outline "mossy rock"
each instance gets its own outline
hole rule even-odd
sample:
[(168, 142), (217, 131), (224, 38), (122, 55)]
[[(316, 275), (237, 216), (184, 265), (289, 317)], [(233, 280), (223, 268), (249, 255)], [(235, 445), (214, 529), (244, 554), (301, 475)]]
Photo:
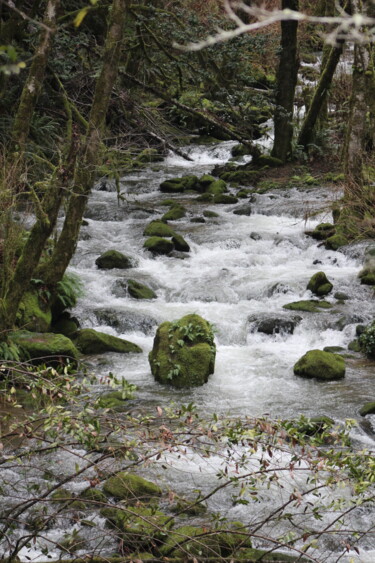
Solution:
[(250, 154), (250, 150), (249, 147), (241, 143), (238, 144), (232, 147), (231, 152), (232, 157), (236, 158)]
[(190, 219), (190, 222), (193, 223), (204, 223), (206, 222), (204, 217), (201, 217), (197, 216), (199, 217), (194, 217)]
[(112, 391), (105, 393), (99, 397), (98, 402), (98, 406), (102, 408), (109, 409), (114, 409), (118, 412), (127, 408), (126, 404), (129, 398), (129, 397), (125, 396), (124, 398), (122, 391)]
[(220, 178), (227, 182), (233, 183), (233, 182), (244, 185), (252, 185), (258, 181), (260, 175), (259, 171), (251, 170), (237, 170), (235, 171), (226, 171), (220, 174)]
[(46, 332), (50, 331), (52, 316), (51, 310), (49, 306), (41, 300), (38, 290), (32, 290), (25, 292), (20, 303), (16, 319), (17, 326), (25, 330), (36, 332)]
[(329, 223), (319, 223), (313, 231), (306, 231), (305, 234), (309, 236), (310, 236), (316, 240), (325, 240), (335, 234), (335, 227), (333, 224)]
[(146, 500), (154, 497), (158, 497), (162, 495), (162, 489), (156, 484), (137, 475), (125, 472), (120, 472), (106, 480), (103, 487), (103, 491), (107, 494), (118, 499), (126, 500), (139, 501)]
[(187, 210), (183, 207), (178, 205), (174, 205), (173, 207), (162, 216), (162, 221), (169, 221), (167, 220), (175, 221), (180, 219), (186, 216)]
[(132, 507), (126, 511), (118, 511), (116, 519), (116, 529), (119, 530), (125, 547), (132, 549), (144, 549), (151, 548), (158, 544), (163, 543), (167, 538), (169, 533), (169, 529), (173, 526), (174, 522), (171, 518), (160, 511), (149, 507)]
[(167, 255), (171, 253), (174, 249), (174, 245), (171, 240), (156, 236), (152, 236), (145, 241), (143, 246), (152, 253), (156, 255)]
[(359, 413), (361, 416), (365, 416), (371, 414), (375, 414), (375, 401), (371, 401), (373, 402), (368, 402), (364, 404), (362, 408), (360, 409)]
[(131, 279), (127, 280), (127, 289), (130, 296), (136, 299), (143, 300), (155, 299), (157, 296), (153, 290), (147, 286), (136, 281)]
[(99, 269), (127, 269), (133, 267), (133, 263), (131, 259), (127, 256), (116, 250), (108, 250), (101, 255), (96, 259), (95, 263)]
[(143, 350), (135, 344), (123, 339), (91, 329), (82, 329), (77, 332), (74, 343), (78, 349), (84, 354), (98, 354), (107, 352), (128, 353), (139, 353)]
[(221, 179), (217, 180), (216, 180), (209, 185), (206, 190), (206, 192), (214, 195), (215, 196), (223, 194), (228, 191), (227, 190), (227, 185), (225, 181)]
[(365, 274), (360, 277), (361, 284), (365, 285), (374, 286), (375, 284), (375, 273), (367, 273), (369, 274)]
[(256, 166), (260, 166), (262, 167), (266, 166), (273, 167), (279, 167), (284, 165), (283, 161), (277, 158), (273, 157), (269, 155), (260, 155), (256, 160), (254, 163)]
[(209, 210), (205, 210), (204, 212), (203, 210), (203, 216), (207, 218), (218, 218), (220, 215), (217, 213)]
[(360, 341), (357, 339), (355, 339), (348, 343), (348, 350), (352, 351), (353, 352), (361, 352), (362, 348), (361, 347)]
[(298, 420), (295, 423), (295, 427), (298, 431), (306, 436), (318, 436), (322, 434), (333, 427), (335, 422), (332, 418), (323, 415), (306, 419), (302, 422)]
[(331, 292), (333, 288), (333, 284), (329, 280), (324, 272), (321, 271), (314, 274), (311, 278), (307, 285), (306, 289), (310, 291), (316, 295), (320, 297), (324, 296)]
[(223, 194), (219, 194), (219, 195), (214, 196), (213, 202), (216, 204), (233, 204), (238, 203), (238, 198), (232, 195)]
[(72, 338), (76, 333), (79, 328), (79, 323), (77, 319), (70, 316), (69, 312), (64, 312), (58, 320), (54, 322), (51, 328), (52, 332), (59, 334), (62, 334), (67, 337)]
[(160, 191), (167, 193), (181, 193), (187, 190), (192, 190), (199, 189), (199, 181), (197, 177), (193, 175), (188, 175), (182, 177), (172, 178), (165, 181), (160, 184)]
[(176, 234), (172, 237), (172, 241), (176, 250), (179, 251), (186, 252), (190, 252), (190, 246), (182, 236), (178, 234)]
[(161, 220), (154, 220), (149, 223), (144, 230), (143, 233), (144, 236), (152, 237), (156, 236), (157, 237), (171, 237), (175, 234), (172, 228)]
[(86, 510), (86, 504), (82, 501), (78, 499), (73, 493), (64, 488), (60, 488), (53, 492), (50, 498), (55, 502), (61, 504), (65, 508), (69, 508), (75, 510)]
[(336, 353), (340, 353), (345, 351), (345, 348), (344, 348), (340, 346), (327, 346), (323, 348), (323, 351), (327, 352)]
[(30, 359), (35, 363), (44, 363), (53, 364), (70, 359), (77, 360), (79, 357), (79, 353), (76, 347), (70, 339), (60, 334), (50, 333), (38, 333), (21, 330), (10, 333), (10, 339), (24, 352), (24, 360)]
[(335, 235), (328, 237), (325, 244), (326, 248), (330, 250), (336, 250), (339, 248), (348, 244), (348, 240), (347, 239), (344, 235), (340, 234), (335, 234)]
[(191, 516), (199, 516), (207, 512), (207, 507), (203, 504), (194, 500), (190, 501), (186, 499), (182, 498), (178, 498), (175, 504), (170, 507), (171, 512)]
[(156, 333), (152, 350), (149, 355), (149, 360), (152, 373), (158, 382), (171, 385), (178, 388), (182, 388), (202, 385), (207, 382), (209, 375), (213, 373), (216, 351), (213, 332), (209, 323), (197, 314), (190, 314), (175, 322), (165, 322), (160, 325)]
[(275, 551), (269, 552), (271, 551), (257, 549), (253, 548), (248, 548), (239, 551), (236, 555), (238, 561), (242, 561), (245, 563), (253, 563), (257, 562), (266, 563), (296, 563), (298, 560), (298, 563), (307, 563), (308, 560), (305, 558), (301, 558), (297, 556), (289, 555)]
[(242, 199), (247, 199), (251, 193), (250, 191), (245, 189), (241, 189), (236, 193), (236, 197)]
[(293, 369), (295, 375), (307, 378), (315, 378), (319, 380), (330, 381), (344, 378), (345, 374), (345, 361), (340, 355), (322, 351), (323, 350), (311, 350), (298, 360)]
[(203, 202), (207, 203), (208, 202), (212, 202), (213, 200), (213, 195), (209, 193), (203, 193), (194, 200), (198, 202)]
[(164, 543), (159, 549), (161, 555), (167, 557), (184, 559), (189, 553), (189, 556), (195, 556), (215, 558), (221, 558), (221, 552), (220, 547), (216, 534), (208, 535), (206, 531), (202, 528), (193, 526), (182, 526), (172, 531)]
[(216, 181), (217, 179), (213, 176), (209, 174), (206, 174), (199, 178), (199, 184), (205, 189), (209, 187), (209, 185)]
[(283, 305), (284, 310), (285, 309), (297, 311), (311, 312), (313, 313), (322, 312), (322, 310), (332, 308), (332, 304), (324, 300), (320, 301), (314, 300), (302, 300), (300, 301), (294, 302)]
[(84, 501), (86, 501), (87, 507), (96, 506), (101, 506), (107, 504), (108, 500), (105, 494), (100, 490), (92, 487), (88, 487), (83, 491), (79, 494), (79, 498)]

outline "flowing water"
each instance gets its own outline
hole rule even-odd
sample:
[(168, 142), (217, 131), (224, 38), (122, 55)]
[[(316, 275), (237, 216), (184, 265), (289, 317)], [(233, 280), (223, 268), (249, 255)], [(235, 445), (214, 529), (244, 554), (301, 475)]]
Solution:
[[(212, 205), (195, 202), (196, 195), (170, 196), (185, 204), (188, 215), (170, 225), (190, 243), (190, 254), (154, 257), (143, 248), (145, 225), (166, 211), (158, 185), (166, 178), (186, 174), (202, 175), (228, 160), (233, 143), (226, 142), (214, 147), (189, 147), (193, 163), (171, 155), (163, 162), (122, 178), (120, 202), (110, 181), (100, 182), (93, 191), (86, 214), (87, 225), (82, 228), (81, 238), (70, 269), (83, 280), (85, 293), (74, 312), (83, 327), (90, 327), (125, 338), (140, 345), (144, 353), (131, 355), (108, 354), (88, 359), (99, 380), (93, 387), (93, 394), (101, 392), (100, 378), (110, 372), (138, 386), (137, 404), (153, 408), (173, 403), (194, 403), (200, 412), (224, 415), (256, 416), (268, 413), (273, 417), (291, 418), (303, 414), (307, 416), (327, 415), (340, 422), (347, 418), (360, 418), (357, 411), (366, 402), (373, 399), (373, 365), (358, 359), (347, 359), (347, 372), (344, 380), (323, 383), (294, 376), (293, 365), (306, 351), (327, 346), (346, 346), (354, 338), (356, 325), (374, 319), (375, 305), (371, 288), (360, 285), (357, 275), (361, 267), (365, 245), (358, 244), (339, 252), (329, 251), (303, 233), (323, 221), (330, 221), (330, 202), (341, 194), (317, 187), (301, 190), (293, 188), (253, 196), (234, 205)], [(189, 313), (200, 314), (215, 326), (217, 351), (215, 372), (203, 387), (179, 391), (160, 385), (153, 380), (147, 359), (157, 327), (162, 321), (178, 319)], [(206, 484), (210, 487), (221, 462), (212, 457), (205, 467), (193, 454), (182, 461), (174, 458), (174, 467), (165, 477), (166, 483), (179, 492)], [(311, 276), (322, 269), (334, 285), (334, 292), (345, 292), (349, 298), (343, 304), (332, 295), (327, 298), (333, 305), (332, 309), (318, 314), (294, 312), (283, 309), (284, 304), (313, 297), (305, 287)], [(96, 258), (107, 249), (116, 249), (131, 257), (135, 267), (127, 270), (99, 270), (95, 265)], [(134, 279), (151, 287), (157, 293), (157, 300), (138, 301), (118, 291), (118, 280)], [(289, 319), (300, 316), (294, 332), (269, 335), (257, 331), (259, 321), (271, 318)], [(41, 467), (60, 467), (62, 475), (68, 475), (85, 451), (77, 451), (72, 454), (61, 453), (44, 457)], [(213, 499), (209, 509), (227, 511), (228, 517), (250, 522), (253, 517), (245, 507), (231, 508), (230, 499), (224, 495)], [(67, 522), (65, 529), (52, 527), (45, 535), (50, 557), (55, 560), (61, 554), (48, 543), (59, 540), (67, 530), (72, 533), (80, 527)], [(23, 561), (43, 559), (41, 544), (23, 549), (20, 555)], [(373, 448), (373, 436), (359, 427), (352, 432), (357, 443)], [(269, 510), (276, 500), (271, 496), (263, 495), (263, 508), (257, 505), (256, 513)], [(206, 218), (205, 222), (190, 222), (193, 218), (201, 217), (204, 210), (216, 211), (218, 217)], [(20, 478), (20, 472), (12, 467), (5, 470), (10, 483)], [(357, 561), (373, 562), (374, 551), (366, 551)], [(232, 212), (245, 205), (251, 207), (251, 214), (237, 215)], [(72, 491), (78, 491), (87, 486), (87, 480), (69, 485)], [(116, 546), (108, 540), (102, 547), (107, 554)], [(105, 522), (95, 513), (92, 520), (100, 526)], [(367, 526), (371, 519), (371, 513), (362, 514)], [(21, 487), (19, 497), (26, 495)], [(375, 548), (370, 542), (368, 550)]]

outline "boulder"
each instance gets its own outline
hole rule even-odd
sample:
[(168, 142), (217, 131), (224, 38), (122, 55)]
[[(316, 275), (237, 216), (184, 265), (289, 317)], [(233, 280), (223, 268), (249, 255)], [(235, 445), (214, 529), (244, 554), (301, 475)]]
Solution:
[(186, 216), (186, 209), (183, 207), (179, 205), (173, 205), (170, 210), (165, 213), (162, 217), (162, 221), (169, 221), (167, 220), (175, 221), (182, 218)]
[(272, 317), (260, 320), (254, 319), (250, 317), (249, 320), (250, 322), (254, 322), (254, 327), (256, 331), (269, 335), (277, 334), (282, 333), (293, 334), (295, 328), (303, 318), (299, 316), (294, 316), (289, 318)]
[(160, 191), (167, 193), (181, 193), (187, 190), (199, 190), (199, 182), (197, 177), (193, 175), (182, 176), (184, 177), (171, 178), (165, 181), (160, 184)]
[(131, 259), (127, 256), (116, 250), (108, 250), (101, 255), (96, 259), (95, 263), (99, 269), (112, 269), (116, 268), (121, 269), (127, 269), (133, 267), (133, 263)]
[(154, 220), (147, 225), (143, 232), (144, 236), (152, 237), (156, 236), (157, 237), (171, 237), (175, 234), (172, 228), (161, 220)]
[(103, 491), (107, 494), (118, 499), (125, 500), (141, 501), (143, 500), (161, 496), (162, 492), (161, 488), (156, 484), (137, 475), (125, 472), (120, 472), (106, 480), (103, 487)]
[(359, 413), (361, 416), (365, 416), (369, 414), (375, 414), (375, 401), (371, 401), (373, 402), (368, 402), (364, 404), (362, 408), (360, 409)]
[(322, 241), (320, 240), (325, 240), (335, 234), (335, 227), (333, 224), (329, 223), (321, 223), (312, 231), (306, 231), (305, 234), (317, 240)]
[(50, 364), (61, 363), (62, 360), (70, 359), (77, 360), (79, 356), (78, 350), (70, 339), (60, 334), (50, 333), (43, 333), (31, 332), (24, 330), (12, 332), (10, 338), (24, 353), (24, 360), (30, 359), (35, 363), (46, 363)]
[(47, 294), (44, 302), (42, 298), (42, 287), (39, 289), (31, 290), (26, 292), (23, 296), (18, 310), (16, 320), (17, 326), (28, 331), (39, 332), (46, 332), (50, 331), (52, 316), (51, 309), (47, 303), (49, 300)]
[(214, 197), (213, 202), (216, 204), (233, 204), (238, 203), (238, 199), (235, 196), (227, 194), (220, 194), (215, 196)]
[(209, 185), (216, 181), (216, 178), (213, 176), (209, 174), (205, 174), (199, 179), (199, 183), (204, 189), (208, 188)]
[(313, 275), (307, 285), (306, 289), (311, 291), (313, 293), (318, 296), (324, 296), (331, 292), (333, 288), (333, 286), (326, 276), (325, 272), (320, 271)]
[(155, 255), (167, 255), (174, 250), (174, 246), (173, 242), (167, 239), (157, 236), (152, 236), (145, 241), (143, 247)]
[(246, 204), (238, 207), (233, 210), (233, 213), (237, 215), (244, 216), (250, 216), (252, 212), (252, 208), (250, 204)]
[(206, 192), (211, 194), (216, 195), (224, 194), (227, 190), (227, 185), (225, 181), (220, 179), (216, 180), (210, 184), (209, 185), (206, 189)]
[(91, 329), (82, 329), (77, 332), (74, 341), (74, 343), (78, 349), (84, 354), (97, 354), (107, 352), (128, 353), (132, 352), (139, 353), (143, 350), (135, 344), (123, 339)]
[(215, 212), (209, 210), (205, 210), (204, 212), (203, 210), (203, 216), (207, 218), (215, 218), (219, 217), (219, 214)]
[(329, 302), (325, 301), (309, 300), (301, 300), (303, 301), (292, 302), (282, 306), (284, 309), (293, 310), (316, 313), (316, 312), (320, 312), (324, 309), (329, 309), (333, 307)]
[(190, 314), (175, 322), (165, 322), (160, 325), (156, 333), (152, 350), (149, 355), (149, 360), (152, 373), (158, 382), (180, 388), (202, 385), (207, 382), (209, 375), (214, 372), (216, 349), (212, 327), (205, 319), (195, 314)]
[(182, 236), (178, 234), (176, 234), (172, 237), (172, 241), (174, 245), (176, 251), (189, 252), (190, 250), (190, 246)]
[(347, 239), (344, 235), (340, 234), (334, 234), (326, 239), (325, 247), (330, 250), (336, 250), (339, 248), (348, 244), (348, 240)]
[(136, 299), (154, 299), (157, 297), (154, 291), (150, 288), (145, 285), (140, 283), (135, 280), (128, 279), (127, 282), (128, 292), (130, 296)]
[(94, 312), (96, 318), (100, 324), (104, 324), (116, 329), (117, 331), (122, 333), (132, 331), (139, 331), (148, 334), (153, 333), (155, 327), (158, 323), (158, 320), (144, 313), (138, 312), (131, 309), (117, 310), (104, 308), (100, 309), (95, 309)]
[(307, 352), (304, 356), (300, 358), (294, 366), (294, 374), (302, 377), (328, 381), (342, 379), (345, 375), (345, 361), (340, 355), (320, 350), (312, 350)]

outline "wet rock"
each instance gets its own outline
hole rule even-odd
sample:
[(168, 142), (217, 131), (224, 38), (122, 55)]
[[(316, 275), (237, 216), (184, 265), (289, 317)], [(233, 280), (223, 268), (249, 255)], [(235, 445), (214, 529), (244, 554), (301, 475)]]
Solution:
[(327, 249), (334, 250), (339, 250), (337, 249), (348, 244), (348, 241), (344, 235), (338, 234), (334, 234), (336, 235), (331, 236), (326, 239), (326, 243), (325, 245)]
[(371, 401), (373, 402), (368, 402), (364, 404), (362, 408), (360, 409), (359, 413), (361, 416), (365, 416), (369, 414), (375, 414), (375, 401)]
[(293, 310), (316, 313), (318, 312), (322, 312), (322, 310), (332, 308), (332, 306), (329, 302), (325, 301), (309, 300), (300, 301), (289, 303), (283, 306), (284, 309)]
[(343, 292), (335, 292), (334, 297), (336, 299), (340, 301), (345, 301), (350, 299), (350, 296), (347, 294)]
[(167, 239), (157, 236), (152, 236), (145, 241), (143, 247), (155, 255), (169, 255), (174, 248), (173, 242)]
[(133, 267), (133, 262), (131, 258), (127, 256), (116, 250), (108, 250), (101, 255), (96, 259), (95, 263), (99, 269), (127, 269)]
[(333, 287), (332, 283), (329, 281), (324, 272), (320, 271), (313, 275), (307, 285), (306, 289), (311, 291), (313, 293), (318, 296), (324, 296), (331, 292)]
[(306, 235), (310, 236), (316, 240), (325, 240), (335, 234), (335, 227), (333, 224), (329, 223), (321, 223), (312, 231), (305, 231)]
[(198, 315), (192, 314), (184, 317), (178, 321), (172, 322), (164, 322), (158, 327), (154, 341), (153, 348), (149, 355), (149, 360), (152, 373), (158, 382), (179, 388), (197, 386), (202, 385), (207, 382), (209, 375), (214, 372), (216, 349), (213, 332), (209, 323)]
[(223, 194), (228, 191), (227, 190), (227, 185), (225, 181), (220, 179), (221, 180), (216, 180), (213, 182), (206, 188), (206, 192), (211, 194), (215, 196)]
[(288, 334), (293, 334), (295, 327), (302, 321), (302, 317), (298, 316), (294, 316), (289, 318), (275, 317), (266, 318), (261, 320), (251, 317), (247, 320), (253, 324), (254, 331), (270, 335), (283, 333)]
[(314, 378), (319, 380), (330, 381), (344, 378), (345, 374), (345, 361), (340, 355), (320, 350), (311, 350), (298, 360), (293, 369), (295, 375), (307, 378)]
[(156, 220), (149, 223), (144, 230), (143, 233), (144, 236), (153, 237), (173, 237), (174, 233), (173, 229), (167, 224), (160, 220)]
[(139, 331), (148, 334), (152, 333), (155, 326), (159, 323), (156, 319), (150, 316), (130, 310), (125, 311), (121, 311), (109, 309), (96, 309), (94, 313), (99, 323), (104, 324), (116, 329), (117, 331), (122, 333), (134, 331)]
[(179, 205), (174, 205), (174, 206), (162, 216), (162, 221), (169, 221), (167, 220), (175, 221), (184, 217), (185, 217), (187, 212), (185, 208)]
[(190, 219), (190, 222), (193, 223), (204, 223), (206, 222), (204, 218), (205, 217), (194, 217)]
[(175, 178), (171, 178), (165, 181), (160, 184), (160, 191), (167, 193), (181, 193), (187, 190), (195, 189), (199, 190), (199, 182), (197, 177), (193, 175), (189, 175)]
[(190, 252), (190, 246), (182, 236), (178, 234), (174, 234), (173, 238), (172, 236), (172, 241), (174, 245), (175, 249), (175, 250), (183, 252)]
[(215, 204), (233, 204), (238, 203), (238, 198), (232, 195), (222, 194), (220, 195), (216, 195), (213, 200)]
[(74, 343), (78, 350), (84, 354), (98, 354), (107, 352), (128, 353), (139, 353), (143, 350), (135, 344), (123, 339), (97, 331), (93, 329), (83, 329), (78, 331), (74, 339)]
[(35, 363), (44, 363), (53, 364), (58, 363), (69, 358), (77, 360), (79, 356), (78, 350), (70, 339), (60, 334), (50, 333), (43, 333), (31, 332), (24, 330), (11, 332), (10, 337), (11, 341), (21, 348), (24, 355), (23, 360), (31, 359)]
[(121, 472), (106, 480), (103, 487), (103, 491), (107, 494), (113, 497), (124, 500), (133, 500), (140, 501), (154, 497), (161, 496), (162, 492), (161, 488), (154, 483), (139, 476), (125, 472)]
[(138, 282), (135, 280), (128, 279), (127, 282), (128, 288), (128, 292), (130, 296), (136, 299), (154, 299), (157, 297), (153, 290), (147, 286)]
[(337, 321), (330, 326), (335, 330), (343, 331), (342, 330), (348, 325), (356, 323), (360, 323), (364, 321), (363, 317), (360, 316), (355, 314), (346, 314), (348, 315), (344, 315), (337, 320)]
[(279, 282), (275, 284), (271, 286), (271, 287), (267, 292), (267, 296), (270, 297), (273, 295), (278, 294), (286, 294), (291, 292), (292, 290), (289, 286), (280, 282)]
[(250, 204), (244, 204), (246, 205), (242, 205), (233, 210), (233, 213), (240, 216), (250, 216), (252, 212), (252, 208)]
[(215, 218), (219, 217), (219, 214), (215, 212), (209, 210), (205, 210), (203, 213), (203, 216), (207, 218)]
[(259, 233), (253, 232), (250, 233), (250, 238), (256, 241), (261, 240), (262, 240), (262, 236)]

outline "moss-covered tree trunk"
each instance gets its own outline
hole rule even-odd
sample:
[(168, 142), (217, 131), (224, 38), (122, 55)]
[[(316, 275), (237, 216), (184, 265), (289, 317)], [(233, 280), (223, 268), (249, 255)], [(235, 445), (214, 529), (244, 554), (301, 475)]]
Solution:
[(315, 127), (321, 111), (324, 108), (335, 71), (343, 50), (343, 42), (339, 45), (331, 47), (331, 49), (324, 68), (317, 85), (309, 108), (302, 125), (298, 138), (297, 144), (304, 147), (306, 151), (309, 144), (313, 142)]
[(117, 76), (126, 10), (128, 0), (113, 0), (111, 10), (104, 50), (102, 68), (96, 84), (86, 135), (82, 147), (76, 170), (73, 189), (70, 195), (63, 227), (50, 261), (42, 268), (42, 277), (46, 283), (54, 285), (61, 279), (74, 253), (77, 243), (82, 220), (87, 201), (95, 178), (95, 172), (96, 166), (100, 160), (101, 136), (103, 132), (112, 90)]
[[(299, 64), (297, 54), (297, 37), (298, 21), (281, 21), (281, 48), (279, 65), (277, 73), (277, 86), (275, 103), (274, 124), (274, 142), (271, 155), (285, 162), (292, 153), (293, 123), (292, 125), (294, 97), (297, 80), (298, 66)], [(298, 0), (282, 0), (282, 9), (298, 10)]]
[(27, 79), (22, 91), (20, 102), (14, 120), (12, 134), (12, 141), (13, 149), (23, 152), (29, 134), (31, 122), (35, 107), (43, 84), (45, 72), (56, 28), (57, 13), (60, 5), (60, 0), (48, 0), (43, 21), (44, 26), (41, 32), (41, 36), (39, 44), (33, 58)]

